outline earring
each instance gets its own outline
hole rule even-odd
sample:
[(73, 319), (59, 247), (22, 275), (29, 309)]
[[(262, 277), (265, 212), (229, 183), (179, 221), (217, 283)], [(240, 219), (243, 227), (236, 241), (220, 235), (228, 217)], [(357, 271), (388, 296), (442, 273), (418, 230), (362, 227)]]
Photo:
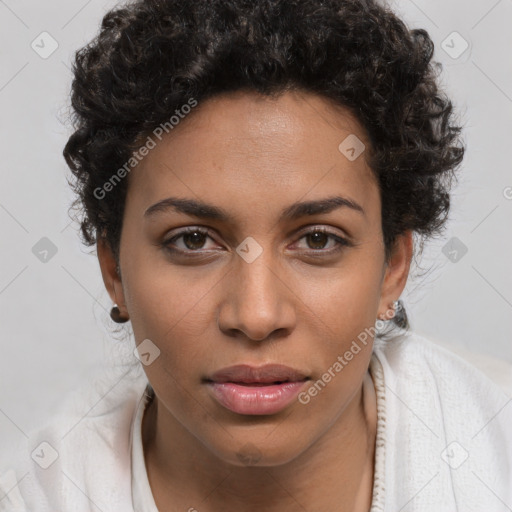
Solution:
[[(389, 320), (395, 317), (397, 313), (397, 310), (401, 308), (401, 301), (399, 300), (394, 300), (389, 307), (390, 309), (385, 313), (380, 314), (378, 317), (379, 319), (384, 321)], [(388, 316), (388, 314), (391, 309), (392, 313), (394, 313), (390, 316)]]
[(113, 305), (115, 306), (111, 308), (110, 315), (113, 321), (117, 323), (124, 323), (128, 321), (130, 319), (127, 317), (121, 316), (120, 310), (119, 309), (117, 305)]
[(391, 306), (390, 306), (393, 312), (392, 316), (390, 317), (391, 319), (397, 316), (397, 312), (402, 307), (401, 300), (396, 300), (392, 302)]
[[(111, 308), (110, 315), (113, 321), (117, 323), (124, 323), (128, 321), (130, 319), (127, 317), (121, 316), (121, 314), (119, 308), (116, 303), (115, 305)], [(118, 276), (120, 276), (120, 268), (119, 264), (117, 264), (115, 269)]]

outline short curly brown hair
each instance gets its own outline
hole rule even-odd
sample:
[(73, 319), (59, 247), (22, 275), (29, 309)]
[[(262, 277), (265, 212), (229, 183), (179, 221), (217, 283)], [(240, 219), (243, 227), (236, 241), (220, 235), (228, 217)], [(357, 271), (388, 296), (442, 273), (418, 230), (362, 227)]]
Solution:
[[(98, 236), (104, 236), (118, 261), (127, 180), (123, 180), (101, 199), (96, 193), (130, 157), (142, 139), (192, 98), (200, 102), (217, 94), (245, 89), (271, 96), (295, 89), (318, 94), (349, 109), (367, 131), (372, 147), (364, 154), (379, 183), (382, 203), (382, 228), (387, 258), (397, 236), (411, 229), (423, 239), (440, 233), (447, 218), (450, 204), (449, 193), (456, 168), (463, 159), (464, 149), (460, 136), (461, 127), (454, 125), (451, 101), (441, 91), (436, 79), (441, 65), (432, 61), (434, 44), (424, 29), (411, 30), (387, 7), (371, 0), (141, 0), (117, 6), (103, 17), (100, 33), (87, 45), (76, 52), (73, 71), (72, 97), (74, 131), (62, 152), (73, 175), (69, 182), (78, 196), (71, 208), (79, 209), (82, 238), (86, 246), (95, 244)], [(408, 325), (404, 312), (393, 320), (404, 328)]]

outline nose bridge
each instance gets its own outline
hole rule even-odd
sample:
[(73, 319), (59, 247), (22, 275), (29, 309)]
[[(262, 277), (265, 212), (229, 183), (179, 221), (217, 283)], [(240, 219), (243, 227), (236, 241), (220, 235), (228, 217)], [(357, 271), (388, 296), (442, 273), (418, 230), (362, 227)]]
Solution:
[(274, 301), (278, 286), (274, 258), (270, 249), (266, 249), (256, 258), (252, 261), (247, 261), (242, 258), (237, 264), (236, 268), (237, 280), (240, 281), (240, 290), (243, 295), (246, 295), (249, 300), (256, 300), (262, 303), (261, 306), (266, 306), (270, 307)]
[(264, 339), (277, 329), (290, 328), (293, 320), (293, 308), (287, 288), (282, 281), (279, 272), (274, 251), (268, 246), (264, 246), (249, 237), (236, 249), (239, 256), (237, 261), (233, 263), (235, 268), (230, 275), (230, 281), (226, 298), (224, 316), (221, 311), (220, 323), (224, 328), (241, 330), (249, 337), (255, 339)]

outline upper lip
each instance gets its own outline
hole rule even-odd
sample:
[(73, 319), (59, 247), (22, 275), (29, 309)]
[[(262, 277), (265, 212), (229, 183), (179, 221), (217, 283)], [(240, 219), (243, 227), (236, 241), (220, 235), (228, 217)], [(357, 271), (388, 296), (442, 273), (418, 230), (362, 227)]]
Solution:
[(224, 368), (211, 375), (207, 380), (218, 383), (231, 382), (254, 383), (259, 383), (288, 382), (305, 380), (308, 378), (306, 374), (296, 369), (284, 365), (276, 364), (268, 364), (260, 367), (256, 367), (246, 364), (241, 364)]

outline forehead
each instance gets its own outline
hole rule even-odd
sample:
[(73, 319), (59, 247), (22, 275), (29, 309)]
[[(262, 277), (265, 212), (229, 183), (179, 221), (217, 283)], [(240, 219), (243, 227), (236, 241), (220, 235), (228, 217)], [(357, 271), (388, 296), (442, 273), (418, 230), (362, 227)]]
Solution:
[(350, 195), (360, 204), (374, 202), (378, 191), (374, 176), (365, 159), (365, 151), (370, 148), (366, 131), (348, 110), (322, 97), (304, 92), (287, 92), (275, 98), (248, 92), (237, 92), (214, 97), (196, 106), (188, 116), (183, 116), (174, 128), (161, 136), (161, 140), (150, 134), (156, 144), (130, 174), (127, 201), (139, 209), (145, 209), (155, 202), (169, 196), (195, 197), (210, 202), (249, 206), (258, 211), (269, 211), (269, 204), (279, 204), (279, 211), (284, 203), (321, 197), (338, 192)]

